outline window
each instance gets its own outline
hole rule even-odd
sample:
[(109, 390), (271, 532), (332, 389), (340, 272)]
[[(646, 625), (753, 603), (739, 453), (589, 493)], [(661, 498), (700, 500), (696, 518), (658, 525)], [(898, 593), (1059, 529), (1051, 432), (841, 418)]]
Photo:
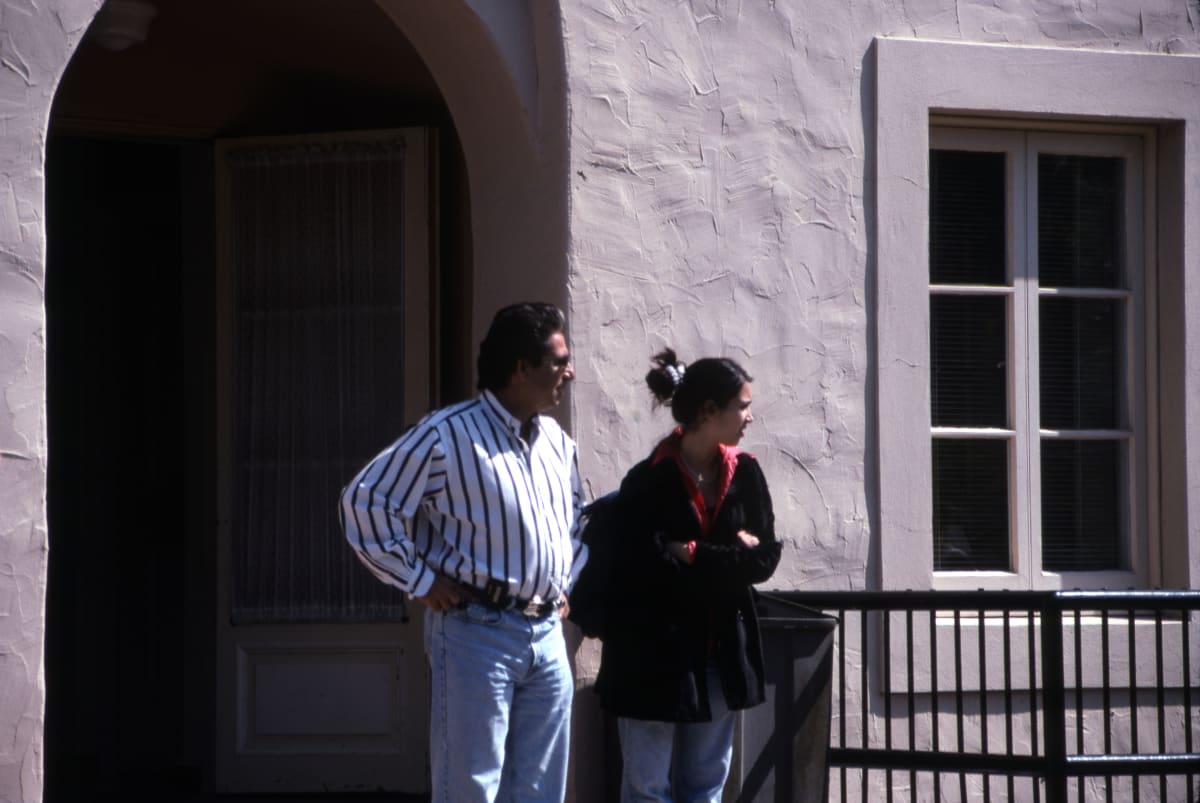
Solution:
[[(1200, 108), (1194, 103), (1200, 60), (1158, 54), (879, 38), (874, 41), (874, 163), (866, 187), (875, 212), (866, 285), (872, 297), (875, 465), (873, 547), (883, 588), (1194, 587), (1200, 580), (1197, 543), (1200, 497), (1194, 491), (1200, 433), (1191, 386), (1200, 366), (1200, 283), (1184, 281), (1200, 241), (1194, 132), (1200, 129)], [(931, 283), (931, 150), (953, 152), (959, 158), (1003, 163), (1002, 211), (1003, 227), (984, 228), (967, 245), (966, 263), (989, 253), (985, 236), (1003, 240), (1002, 277), (945, 277)], [(968, 534), (969, 561), (1001, 568), (934, 568), (932, 306), (950, 306), (936, 324), (940, 331), (966, 315), (975, 373), (943, 380), (971, 388), (964, 402), (939, 385), (938, 436), (942, 479), (970, 460), (993, 468), (972, 470), (976, 488), (959, 481), (955, 493), (973, 492), (997, 508), (971, 511), (983, 523)], [(1116, 250), (1127, 261), (1113, 264), (1113, 277), (1073, 276), (1069, 261), (1056, 268), (1053, 236), (1038, 253), (1038, 228), (1054, 230), (1054, 202), (1039, 170), (1078, 169), (1078, 194), (1090, 214), (1106, 207), (1092, 194), (1093, 168), (1109, 166), (1121, 159), (1120, 228), (1081, 227), (1077, 251)], [(965, 519), (939, 491), (938, 505), (951, 514), (938, 538), (961, 538), (952, 515)], [(964, 189), (974, 209), (994, 216), (982, 186)], [(1099, 332), (1115, 338), (1107, 358), (1095, 351)], [(1104, 538), (1091, 539), (1094, 520), (1114, 523)], [(988, 371), (987, 355), (1003, 357), (1003, 371)], [(1094, 493), (1101, 471), (1110, 496)], [(995, 331), (998, 303), (1004, 310), (999, 340)], [(974, 171), (981, 183), (990, 169), (983, 163)], [(1003, 426), (994, 424), (998, 404), (1003, 404)], [(1102, 384), (1113, 394), (1095, 395)]]
[(1145, 438), (1142, 239), (1142, 141), (1132, 136), (1024, 132), (943, 127), (933, 129), (929, 157), (929, 354), (933, 568), (939, 579), (976, 584), (980, 572), (1023, 587), (1124, 587), (1137, 583), (1137, 568), (1145, 566)]

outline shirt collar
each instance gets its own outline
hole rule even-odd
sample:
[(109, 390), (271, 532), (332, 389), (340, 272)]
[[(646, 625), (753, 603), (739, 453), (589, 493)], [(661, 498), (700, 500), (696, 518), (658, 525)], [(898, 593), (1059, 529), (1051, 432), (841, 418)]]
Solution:
[(721, 456), (720, 476), (715, 491), (715, 503), (710, 510), (702, 493), (684, 459), (681, 450), (682, 429), (677, 427), (669, 436), (659, 443), (651, 458), (652, 465), (656, 465), (665, 460), (673, 461), (682, 477), (691, 500), (692, 505), (701, 527), (701, 532), (707, 535), (714, 524), (717, 511), (721, 508), (731, 486), (740, 451), (737, 447), (718, 444)]
[[(490, 390), (484, 390), (480, 393), (480, 398), (485, 406), (497, 420), (501, 424), (515, 437), (520, 438), (522, 426), (522, 422), (513, 416), (503, 405)], [(536, 438), (540, 429), (540, 416), (535, 414), (532, 420), (530, 445)]]
[[(682, 454), (680, 450), (682, 433), (682, 429), (677, 427), (674, 431), (660, 442), (655, 449), (650, 462), (655, 465), (663, 460), (669, 458), (682, 462)], [(742, 452), (738, 447), (718, 444), (721, 454), (722, 464), (722, 473), (727, 477), (731, 477), (736, 466), (738, 455)]]

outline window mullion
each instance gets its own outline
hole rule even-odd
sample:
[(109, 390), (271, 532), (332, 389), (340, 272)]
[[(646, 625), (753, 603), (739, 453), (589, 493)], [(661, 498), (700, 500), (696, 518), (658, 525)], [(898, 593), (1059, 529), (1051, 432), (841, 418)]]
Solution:
[(1124, 287), (1131, 294), (1124, 300), (1123, 367), (1125, 417), (1121, 424), (1134, 433), (1125, 454), (1124, 475), (1130, 487), (1127, 505), (1124, 551), (1140, 584), (1152, 584), (1157, 574), (1153, 553), (1157, 546), (1157, 538), (1150, 537), (1152, 527), (1149, 513), (1154, 507), (1150, 491), (1152, 484), (1150, 470), (1137, 470), (1136, 466), (1148, 466), (1151, 441), (1149, 423), (1152, 417), (1146, 394), (1155, 378), (1154, 349), (1147, 348), (1146, 336), (1145, 301), (1152, 286), (1152, 260), (1147, 244), (1153, 240), (1153, 228), (1145, 217), (1148, 199), (1153, 197), (1147, 178), (1145, 143), (1139, 143), (1129, 149), (1126, 161), (1125, 221), (1127, 230)]
[(1137, 257), (1140, 268), (1140, 296), (1135, 296), (1132, 309), (1135, 316), (1138, 338), (1135, 342), (1136, 353), (1142, 357), (1141, 385), (1144, 390), (1139, 396), (1141, 414), (1137, 430), (1141, 445), (1141, 465), (1146, 466), (1139, 486), (1145, 503), (1139, 520), (1145, 528), (1145, 565), (1144, 582), (1153, 587), (1162, 587), (1163, 571), (1160, 519), (1162, 515), (1160, 473), (1158, 398), (1160, 349), (1157, 333), (1161, 313), (1158, 307), (1158, 247), (1155, 221), (1157, 217), (1155, 176), (1157, 172), (1157, 145), (1154, 132), (1150, 132), (1142, 144), (1141, 196), (1145, 202), (1136, 210), (1140, 217), (1141, 240), (1131, 244), (1131, 255)]
[(1040, 459), (1038, 394), (1039, 388), (1037, 322), (1037, 253), (1036, 160), (1031, 157), (1026, 137), (1022, 139), (1013, 174), (1014, 183), (1011, 199), (1012, 240), (1013, 324), (1011, 330), (1013, 411), (1015, 436), (1012, 447), (1015, 451), (1012, 518), (1017, 555), (1016, 567), (1024, 587), (1032, 588), (1040, 570)]

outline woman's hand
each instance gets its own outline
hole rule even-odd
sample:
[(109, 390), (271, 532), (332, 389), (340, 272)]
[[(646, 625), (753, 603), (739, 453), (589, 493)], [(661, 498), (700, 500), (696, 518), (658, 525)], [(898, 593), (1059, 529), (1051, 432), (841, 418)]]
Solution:
[(684, 563), (690, 563), (691, 559), (691, 552), (687, 543), (671, 541), (666, 543), (666, 549), (671, 556)]
[(760, 543), (758, 537), (743, 529), (737, 532), (737, 536), (743, 545), (749, 548), (756, 547)]

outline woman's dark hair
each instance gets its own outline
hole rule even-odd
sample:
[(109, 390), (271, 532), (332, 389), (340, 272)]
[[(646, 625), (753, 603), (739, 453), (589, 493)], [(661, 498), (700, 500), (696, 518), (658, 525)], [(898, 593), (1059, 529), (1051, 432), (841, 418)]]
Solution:
[(477, 361), (478, 389), (495, 391), (504, 388), (515, 371), (519, 360), (523, 360), (531, 367), (538, 367), (548, 350), (548, 341), (555, 333), (564, 332), (565, 316), (555, 305), (543, 302), (524, 302), (505, 307), (497, 312), (480, 347)]
[(685, 430), (693, 426), (706, 402), (711, 401), (719, 408), (723, 408), (739, 394), (743, 385), (752, 381), (752, 377), (736, 362), (727, 358), (702, 358), (689, 365), (680, 363), (673, 349), (667, 348), (652, 358), (656, 366), (646, 374), (646, 381), (658, 404), (670, 404), (673, 417)]

